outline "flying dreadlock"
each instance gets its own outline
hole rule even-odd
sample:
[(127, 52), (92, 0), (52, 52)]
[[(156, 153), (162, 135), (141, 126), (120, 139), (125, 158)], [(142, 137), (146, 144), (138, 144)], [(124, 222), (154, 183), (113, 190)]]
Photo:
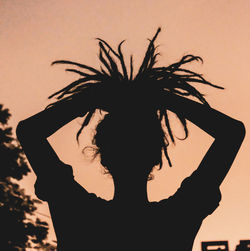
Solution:
[[(151, 40), (149, 40), (149, 44), (143, 60), (137, 74), (133, 77), (133, 56), (130, 57), (130, 69), (129, 76), (122, 52), (122, 45), (125, 40), (120, 43), (116, 51), (105, 41), (99, 38), (96, 39), (99, 41), (99, 58), (101, 63), (100, 70), (94, 68), (83, 64), (65, 60), (54, 61), (51, 65), (58, 64), (67, 64), (79, 67), (82, 70), (70, 69), (65, 70), (79, 74), (80, 78), (50, 96), (49, 98), (56, 97), (57, 101), (49, 105), (48, 107), (52, 106), (60, 102), (74, 98), (74, 96), (93, 86), (98, 87), (112, 88), (122, 86), (134, 86), (140, 88), (148, 87), (147, 89), (170, 92), (185, 97), (190, 96), (195, 98), (205, 105), (210, 106), (202, 94), (190, 83), (198, 83), (208, 85), (216, 88), (223, 89), (225, 88), (213, 84), (204, 79), (201, 74), (196, 73), (188, 69), (182, 68), (183, 65), (194, 61), (199, 61), (203, 62), (202, 58), (198, 56), (188, 55), (183, 56), (181, 60), (166, 67), (155, 67), (156, 59), (159, 55), (156, 51), (156, 47), (154, 43), (162, 28), (158, 28), (157, 32)], [(163, 121), (166, 126), (169, 136), (172, 142), (175, 143), (166, 108), (159, 108), (158, 112), (160, 122)], [(89, 111), (80, 129), (77, 134), (77, 140), (83, 129), (90, 121), (97, 108)], [(176, 114), (184, 129), (185, 133), (184, 140), (188, 135), (186, 120), (181, 114)], [(167, 147), (169, 143), (166, 137), (163, 149), (170, 166), (171, 166), (171, 163), (167, 153)], [(120, 65), (118, 65), (115, 59), (117, 59)], [(123, 70), (119, 71), (119, 66)]]

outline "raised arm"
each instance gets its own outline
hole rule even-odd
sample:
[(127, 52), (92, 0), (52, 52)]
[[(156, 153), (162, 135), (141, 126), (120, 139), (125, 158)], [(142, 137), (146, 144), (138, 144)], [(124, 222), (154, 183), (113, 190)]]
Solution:
[(32, 168), (37, 175), (48, 176), (49, 174), (56, 173), (59, 166), (61, 162), (53, 149), (47, 140), (47, 138), (67, 123), (81, 115), (84, 115), (87, 111), (77, 109), (77, 100), (66, 101), (53, 107), (46, 109), (31, 117), (19, 122), (16, 131), (17, 137), (20, 142), (27, 157), (30, 163)]
[(210, 135), (215, 139), (213, 143), (209, 149), (198, 167), (197, 172), (199, 174), (201, 181), (219, 186), (221, 184), (229, 170), (236, 156), (245, 136), (245, 128), (243, 123), (228, 116), (214, 109), (191, 100), (169, 93), (163, 93), (161, 102), (166, 104), (166, 108), (172, 111), (183, 115), (187, 119)]

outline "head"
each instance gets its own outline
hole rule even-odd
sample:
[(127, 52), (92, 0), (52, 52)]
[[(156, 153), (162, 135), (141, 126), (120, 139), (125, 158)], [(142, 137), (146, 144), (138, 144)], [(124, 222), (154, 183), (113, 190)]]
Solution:
[[(162, 153), (163, 151), (171, 167), (171, 163), (167, 153), (167, 149), (168, 141), (165, 136), (161, 124), (164, 123), (168, 138), (173, 142), (175, 142), (168, 118), (167, 108), (162, 105), (157, 111), (153, 111), (158, 94), (162, 92), (170, 92), (177, 95), (194, 98), (205, 105), (208, 105), (204, 95), (197, 90), (193, 83), (198, 83), (222, 89), (222, 87), (213, 84), (209, 82), (200, 74), (182, 67), (186, 64), (195, 61), (203, 61), (199, 56), (187, 55), (183, 56), (180, 60), (166, 67), (155, 67), (159, 54), (154, 43), (161, 29), (159, 28), (153, 38), (149, 40), (149, 44), (142, 62), (137, 73), (134, 75), (133, 56), (130, 57), (130, 65), (129, 70), (126, 66), (122, 50), (123, 40), (118, 46), (117, 50), (113, 49), (106, 41), (99, 39), (99, 57), (101, 66), (99, 70), (84, 64), (63, 60), (57, 60), (51, 64), (66, 64), (80, 68), (82, 70), (74, 69), (67, 69), (65, 70), (79, 74), (80, 78), (52, 95), (48, 98), (56, 97), (57, 101), (49, 105), (49, 107), (68, 100), (74, 99), (79, 93), (83, 92), (88, 88), (106, 90), (103, 95), (106, 93), (112, 93), (112, 96), (117, 96), (117, 103), (112, 103), (113, 108), (123, 103), (123, 110), (119, 112), (110, 111), (97, 126), (95, 136), (92, 142), (96, 145), (101, 157), (101, 163), (110, 172), (113, 177), (128, 176), (130, 173), (134, 175), (143, 175), (148, 176), (154, 166), (158, 165), (162, 166)], [(87, 126), (92, 116), (98, 108), (93, 107), (88, 113), (80, 129), (77, 134), (77, 139), (84, 127)], [(186, 123), (186, 119), (180, 113), (176, 115), (182, 124), (187, 138), (188, 134)], [(120, 100), (120, 94), (125, 92), (128, 91), (127, 95), (124, 99)], [(140, 101), (137, 100), (131, 104), (131, 97), (139, 97)], [(141, 101), (142, 96), (146, 97), (142, 103), (143, 104), (139, 110), (138, 105)], [(109, 103), (111, 101), (105, 96)]]
[(119, 114), (112, 113), (106, 114), (103, 120), (96, 126), (96, 133), (93, 139), (93, 142), (96, 146), (101, 159), (101, 163), (113, 177), (118, 178), (121, 176), (128, 176), (132, 175), (148, 177), (153, 167), (162, 163), (162, 150), (164, 146), (164, 134), (158, 117), (156, 113), (137, 113), (135, 111), (131, 112)]

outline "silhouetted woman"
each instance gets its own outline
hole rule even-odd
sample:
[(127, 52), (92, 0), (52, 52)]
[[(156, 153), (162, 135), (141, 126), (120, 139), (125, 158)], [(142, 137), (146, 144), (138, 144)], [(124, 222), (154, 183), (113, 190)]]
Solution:
[[(89, 66), (69, 61), (58, 61), (54, 62), (74, 65), (83, 70), (67, 69), (80, 75), (79, 79), (51, 96), (57, 96), (58, 101), (53, 103), (43, 111), (19, 123), (17, 130), (17, 136), (37, 177), (35, 186), (37, 197), (48, 202), (58, 242), (58, 250), (174, 250), (181, 251), (192, 250), (194, 239), (204, 219), (216, 209), (221, 198), (219, 187), (229, 170), (242, 143), (245, 133), (243, 123), (211, 108), (198, 90), (191, 85), (192, 82), (204, 84), (219, 88), (205, 80), (201, 75), (180, 67), (184, 64), (202, 58), (191, 55), (184, 56), (180, 61), (165, 67), (155, 67), (157, 54), (154, 42), (160, 30), (160, 28), (150, 42), (143, 61), (135, 78), (133, 74), (133, 61), (131, 56), (129, 75), (125, 65), (120, 43), (116, 52), (104, 41), (99, 39), (100, 52), (99, 57), (103, 67), (99, 71)], [(77, 136), (81, 134), (82, 130), (89, 122), (97, 109), (106, 112), (102, 121), (98, 123), (93, 141), (96, 148), (96, 154), (100, 154), (101, 163), (112, 176), (115, 188), (113, 200), (107, 201), (89, 193), (74, 180), (72, 168), (61, 161), (46, 139), (70, 121), (78, 117), (85, 117)], [(147, 196), (147, 182), (154, 166), (162, 166), (162, 152), (172, 166), (167, 151), (169, 141), (175, 141), (168, 118), (168, 110), (176, 114), (182, 124), (187, 136), (186, 118), (215, 139), (197, 169), (192, 175), (184, 180), (175, 194), (158, 202), (149, 202)], [(120, 65), (118, 66), (115, 59), (119, 59)], [(192, 101), (186, 97), (193, 97)]]

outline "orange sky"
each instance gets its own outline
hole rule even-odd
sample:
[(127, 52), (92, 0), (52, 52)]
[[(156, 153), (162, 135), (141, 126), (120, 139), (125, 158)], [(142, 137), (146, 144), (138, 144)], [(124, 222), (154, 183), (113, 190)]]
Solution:
[[(173, 1), (165, 0), (135, 0), (131, 1), (93, 0), (89, 1), (79, 0), (21, 0), (0, 0), (0, 56), (0, 101), (13, 113), (10, 123), (14, 128), (18, 121), (38, 112), (48, 104), (47, 98), (51, 93), (78, 77), (70, 73), (65, 73), (62, 66), (49, 67), (52, 60), (65, 59), (82, 62), (97, 67), (99, 63), (97, 58), (98, 48), (95, 38), (101, 37), (115, 46), (123, 39), (127, 39), (123, 49), (126, 55), (134, 54), (135, 64), (139, 65), (144, 54), (148, 41), (156, 32), (157, 27), (162, 26), (162, 31), (157, 40), (161, 54), (158, 65), (167, 65), (178, 59), (186, 53), (190, 53), (203, 57), (204, 65), (194, 63), (192, 69), (201, 73), (209, 80), (225, 87), (225, 91), (205, 87), (200, 89), (207, 94), (207, 99), (213, 107), (245, 123), (246, 129), (250, 127), (249, 110), (250, 72), (248, 68), (250, 55), (250, 0), (177, 0)], [(222, 200), (219, 208), (205, 220), (195, 240), (194, 251), (200, 251), (200, 241), (211, 240), (230, 240), (230, 249), (233, 250), (239, 239), (250, 239), (250, 173), (248, 165), (250, 158), (248, 151), (250, 140), (247, 132), (246, 138), (229, 174), (221, 187)], [(161, 171), (155, 172), (155, 178), (148, 186), (150, 200), (160, 200), (174, 193), (183, 178), (190, 174), (196, 168), (212, 141), (210, 137), (190, 124), (190, 138), (183, 142), (177, 142), (176, 147), (171, 147), (170, 154), (174, 166), (171, 170), (166, 164)], [(113, 191), (112, 180), (108, 177), (102, 175), (100, 167), (97, 161), (91, 164), (82, 156), (81, 149), (91, 141), (87, 136), (81, 137), (81, 147), (76, 146), (75, 134), (79, 126), (79, 120), (75, 120), (49, 139), (63, 161), (73, 166), (76, 179), (90, 191), (104, 198), (111, 199)], [(32, 194), (35, 178), (32, 172), (21, 184)], [(43, 205), (38, 211), (48, 214), (47, 206)], [(54, 235), (51, 230), (51, 239)]]

